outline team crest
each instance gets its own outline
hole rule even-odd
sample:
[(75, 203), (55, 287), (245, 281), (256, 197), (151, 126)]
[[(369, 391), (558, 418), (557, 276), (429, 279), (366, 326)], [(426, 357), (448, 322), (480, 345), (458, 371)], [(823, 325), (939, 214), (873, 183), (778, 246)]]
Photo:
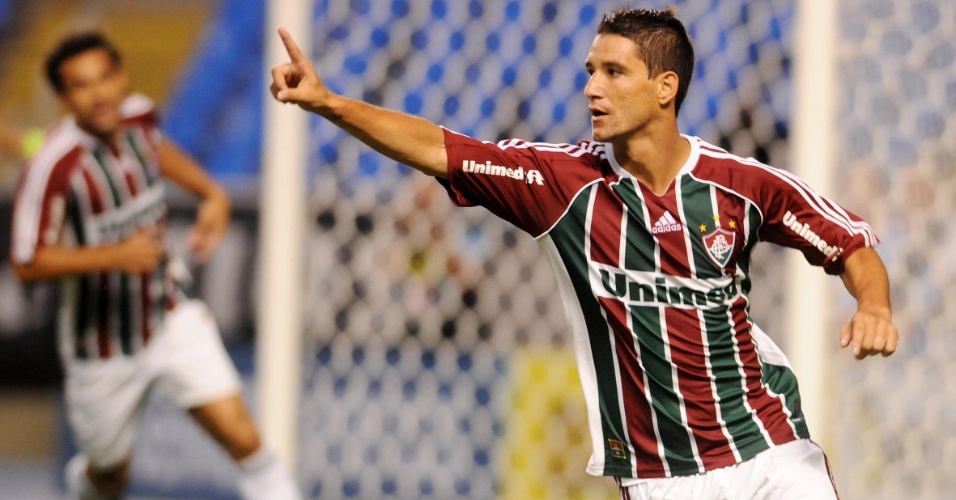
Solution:
[(733, 252), (736, 233), (719, 228), (711, 232), (701, 236), (708, 254), (713, 261), (721, 268), (726, 267)]

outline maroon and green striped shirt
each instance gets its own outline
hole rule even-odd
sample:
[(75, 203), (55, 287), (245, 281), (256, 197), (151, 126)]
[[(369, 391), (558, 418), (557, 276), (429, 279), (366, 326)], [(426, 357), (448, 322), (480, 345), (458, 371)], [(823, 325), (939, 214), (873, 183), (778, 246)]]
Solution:
[[(132, 95), (122, 103), (123, 121), (116, 144), (108, 145), (81, 130), (74, 120), (66, 119), (50, 130), (43, 146), (26, 168), (16, 194), (11, 251), (12, 262), (28, 264), (42, 246), (52, 245), (92, 247), (120, 242), (141, 227), (153, 226), (165, 233), (167, 211), (157, 157), (162, 138), (152, 102), (141, 95)], [(120, 354), (131, 355), (147, 343), (160, 324), (165, 310), (173, 306), (180, 292), (163, 264), (154, 273), (133, 276), (118, 272), (105, 272), (77, 276), (62, 280), (58, 325), (60, 353), (65, 359), (100, 359)]]
[(461, 206), (481, 205), (535, 237), (554, 271), (573, 335), (573, 343), (588, 410), (593, 449), (588, 473), (633, 478), (655, 478), (696, 474), (748, 460), (761, 451), (809, 435), (801, 412), (797, 383), (784, 354), (749, 318), (750, 258), (754, 245), (761, 239), (801, 250), (809, 262), (833, 274), (841, 272), (845, 258), (861, 247), (878, 242), (870, 227), (856, 216), (820, 196), (791, 174), (730, 153), (690, 136), (691, 155), (664, 195), (656, 196), (616, 163), (610, 145), (586, 141), (577, 145), (532, 143), (514, 139), (492, 144), (444, 130), (449, 162), (449, 180), (444, 183), (454, 204)]

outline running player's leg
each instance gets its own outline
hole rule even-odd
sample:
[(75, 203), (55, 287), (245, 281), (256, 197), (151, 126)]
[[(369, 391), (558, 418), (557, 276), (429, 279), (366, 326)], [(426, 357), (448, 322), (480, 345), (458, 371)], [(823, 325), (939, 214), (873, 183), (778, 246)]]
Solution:
[(129, 467), (135, 433), (142, 405), (149, 386), (149, 374), (138, 368), (138, 357), (117, 356), (106, 360), (72, 361), (66, 367), (65, 393), (68, 419), (80, 450), (68, 463), (65, 473), (69, 497), (90, 500), (116, 497), (125, 489), (129, 478)]
[(300, 498), (295, 482), (287, 469), (273, 453), (261, 444), (259, 433), (241, 398), (239, 377), (222, 344), (218, 329), (212, 316), (204, 304), (198, 301), (190, 301), (178, 305), (168, 316), (163, 334), (151, 344), (151, 356), (161, 367), (157, 383), (162, 391), (190, 414), (227, 452), (240, 468), (239, 490), (243, 498), (250, 500), (283, 500)]
[(245, 406), (240, 395), (237, 393), (188, 409), (190, 414), (202, 428), (220, 444), (234, 461), (239, 462), (251, 456), (259, 450), (261, 446), (260, 438), (254, 423)]
[(68, 498), (83, 500), (106, 500), (117, 498), (125, 488), (129, 480), (129, 460), (105, 470), (92, 469), (88, 459), (83, 453), (78, 453), (68, 461), (65, 471), (65, 480)]
[(229, 454), (236, 462), (240, 469), (239, 489), (245, 499), (290, 499), (299, 498), (294, 482), (287, 470), (273, 453), (262, 446), (257, 430), (240, 397), (237, 394), (190, 409), (190, 413), (195, 419)]

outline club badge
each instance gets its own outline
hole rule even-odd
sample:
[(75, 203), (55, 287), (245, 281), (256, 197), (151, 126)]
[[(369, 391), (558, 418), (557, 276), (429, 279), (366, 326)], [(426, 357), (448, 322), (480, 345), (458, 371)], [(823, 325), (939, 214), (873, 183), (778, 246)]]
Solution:
[(702, 235), (702, 239), (708, 254), (715, 264), (722, 268), (726, 267), (733, 252), (736, 233), (721, 228), (717, 228), (709, 233)]

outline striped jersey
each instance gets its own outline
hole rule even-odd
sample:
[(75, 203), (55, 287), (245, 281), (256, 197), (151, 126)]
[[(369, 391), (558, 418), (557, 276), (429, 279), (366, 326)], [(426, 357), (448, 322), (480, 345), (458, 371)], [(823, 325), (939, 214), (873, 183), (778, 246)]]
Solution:
[[(72, 118), (65, 119), (49, 131), (44, 145), (26, 167), (15, 198), (11, 260), (19, 265), (31, 262), (39, 249), (45, 246), (92, 247), (118, 243), (141, 228), (154, 226), (164, 235), (167, 211), (158, 163), (158, 152), (162, 139), (152, 101), (135, 93), (122, 103), (123, 121), (115, 144), (109, 145), (84, 132)], [(163, 262), (154, 273), (133, 276), (117, 271), (82, 275), (62, 279), (58, 320), (59, 349), (64, 359), (97, 359), (120, 355), (131, 355), (147, 343), (160, 324), (165, 310), (173, 307), (179, 293)]]
[(841, 272), (847, 255), (878, 240), (862, 219), (820, 196), (792, 174), (730, 154), (695, 137), (685, 137), (691, 144), (691, 155), (664, 195), (655, 194), (617, 164), (609, 144), (584, 141), (577, 145), (534, 143), (513, 139), (490, 144), (445, 130), (450, 179), (442, 181), (456, 206), (480, 205), (536, 238), (552, 268), (571, 328), (573, 345), (587, 405), (593, 453), (587, 469), (590, 474), (635, 478), (658, 478), (696, 474), (742, 462), (775, 445), (809, 437), (801, 410), (797, 383), (784, 354), (749, 318), (750, 256), (757, 241), (764, 240), (799, 249), (809, 262), (834, 275)]

